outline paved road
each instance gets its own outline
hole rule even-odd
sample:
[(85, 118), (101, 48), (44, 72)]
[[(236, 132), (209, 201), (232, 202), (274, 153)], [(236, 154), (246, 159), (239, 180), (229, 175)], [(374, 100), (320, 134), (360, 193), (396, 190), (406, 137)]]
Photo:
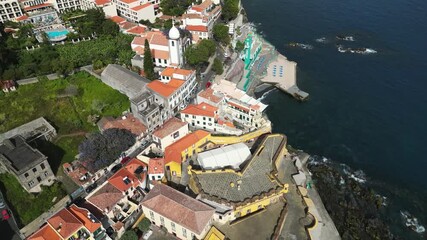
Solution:
[[(13, 214), (13, 212), (9, 211), (9, 213), (11, 217), (6, 221), (1, 221), (0, 224), (0, 239), (10, 239), (17, 240), (22, 238), (19, 235), (19, 229), (17, 225), (15, 217)], [(0, 200), (1, 200), (5, 203), (6, 207), (0, 210), (1, 211), (4, 209), (10, 209), (1, 191), (0, 192)]]

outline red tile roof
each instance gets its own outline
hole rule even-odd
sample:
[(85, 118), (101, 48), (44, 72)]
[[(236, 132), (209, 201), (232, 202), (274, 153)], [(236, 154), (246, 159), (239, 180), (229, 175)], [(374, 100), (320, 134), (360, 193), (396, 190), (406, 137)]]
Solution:
[(214, 117), (215, 117), (218, 108), (203, 102), (203, 103), (198, 104), (196, 105), (192, 104), (188, 105), (185, 109), (180, 112), (186, 114), (201, 116)]
[(45, 225), (37, 231), (27, 238), (27, 240), (61, 240), (61, 238), (49, 224), (47, 224)]
[(215, 210), (211, 207), (178, 191), (164, 184), (156, 184), (152, 190), (145, 197), (141, 204), (151, 210), (192, 231), (200, 235), (207, 226), (208, 226), (210, 221), (213, 217)]
[(25, 6), (24, 11), (30, 11), (36, 9), (48, 7), (50, 7), (53, 5), (46, 3), (42, 3), (44, 4), (33, 5), (35, 6), (26, 7)]
[(106, 4), (111, 3), (111, 0), (95, 0), (95, 4), (98, 6), (102, 6)]
[(165, 164), (166, 164), (173, 161), (178, 163), (182, 163), (181, 155), (184, 151), (194, 144), (198, 142), (202, 139), (210, 135), (210, 133), (206, 131), (200, 130), (196, 130), (196, 131), (187, 135), (176, 142), (167, 147), (166, 146), (164, 158), (165, 158)]
[(126, 22), (126, 19), (123, 18), (119, 16), (114, 16), (110, 18), (112, 21), (118, 24)]
[[(133, 158), (126, 164), (124, 168), (130, 173), (135, 175), (135, 171), (139, 168), (141, 167), (145, 169), (146, 170), (147, 169), (147, 165), (139, 159)], [(142, 173), (141, 173), (140, 178), (141, 180), (139, 181), (143, 181), (144, 178), (145, 180), (145, 171)]]
[[(93, 221), (91, 220), (96, 218), (86, 209), (78, 207), (77, 206), (73, 204), (73, 205), (69, 207), (69, 211), (82, 222), (85, 227), (92, 233), (99, 229), (102, 225), (97, 219)], [(92, 216), (92, 219), (91, 219), (87, 216)]]
[(114, 128), (124, 129), (128, 130), (134, 134), (134, 135), (139, 136), (146, 132), (147, 131), (147, 127), (138, 119), (133, 116), (134, 115), (130, 113), (124, 116), (125, 117), (115, 119), (111, 117), (104, 117), (99, 121), (98, 126), (103, 130)]
[(154, 58), (163, 59), (167, 59), (165, 60), (169, 59), (169, 52), (167, 51), (159, 50), (155, 49), (151, 49), (152, 53), (152, 55)]
[(168, 46), (168, 41), (167, 36), (162, 33), (164, 32), (156, 31), (150, 31), (140, 37), (135, 37), (131, 44), (134, 44), (144, 46), (145, 42), (145, 39), (147, 39), (151, 45), (152, 44), (164, 46)]
[(141, 5), (131, 8), (131, 10), (138, 11), (147, 7), (151, 6), (152, 4), (148, 2), (149, 3), (146, 3), (142, 5)]
[(172, 78), (168, 83), (164, 83), (158, 80), (155, 80), (151, 82), (146, 85), (147, 87), (148, 88), (164, 97), (168, 98), (170, 96), (182, 86), (185, 82), (185, 80), (176, 79)]
[(142, 35), (144, 32), (145, 34), (146, 28), (142, 26), (137, 26), (132, 28), (126, 31), (128, 32), (126, 33), (138, 35)]
[(127, 22), (127, 21), (119, 24), (120, 28), (126, 30), (134, 27), (138, 25), (135, 23)]
[(137, 1), (139, 0), (118, 0), (124, 3), (129, 4)]
[(163, 174), (164, 172), (164, 158), (152, 158), (149, 160), (148, 169), (148, 174)]
[(202, 32), (208, 32), (208, 30), (206, 26), (198, 25), (190, 25), (192, 26), (188, 26), (185, 28), (189, 31)]
[(220, 97), (214, 94), (214, 90), (211, 88), (207, 88), (199, 93), (198, 96), (199, 96), (215, 103), (220, 103), (222, 101), (223, 97)]
[(70, 211), (65, 208), (64, 208), (57, 213), (49, 219), (47, 221), (53, 229), (54, 229), (65, 239), (67, 239), (73, 234), (80, 229), (83, 225)]
[(187, 125), (187, 123), (182, 121), (181, 120), (174, 117), (173, 117), (163, 124), (160, 128), (155, 131), (154, 131), (153, 135), (161, 139), (172, 134), (177, 131), (183, 127)]
[(23, 15), (15, 19), (18, 21), (20, 21), (27, 20), (29, 17), (27, 15)]
[[(108, 182), (122, 192), (126, 191), (132, 187), (136, 188), (139, 184), (139, 183), (138, 177), (137, 179), (134, 174), (129, 172), (127, 169), (123, 168), (118, 171), (111, 177), (108, 180)], [(128, 181), (127, 183), (124, 181)]]
[(91, 196), (87, 199), (91, 204), (95, 206), (102, 211), (107, 210), (107, 211), (111, 211), (115, 204), (117, 204), (124, 196), (120, 190), (119, 190), (108, 182), (103, 186)]
[(177, 68), (167, 67), (162, 71), (160, 75), (165, 76), (172, 77), (174, 73), (175, 74), (186, 76), (187, 76), (193, 73), (195, 71), (191, 70)]

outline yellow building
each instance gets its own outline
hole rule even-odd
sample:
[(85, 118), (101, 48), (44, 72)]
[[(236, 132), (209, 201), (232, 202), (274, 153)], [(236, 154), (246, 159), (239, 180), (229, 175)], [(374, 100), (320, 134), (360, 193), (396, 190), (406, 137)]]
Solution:
[(195, 154), (207, 149), (209, 145), (210, 133), (206, 131), (201, 130), (197, 130), (189, 134), (184, 137), (178, 141), (172, 144), (165, 149), (165, 154), (164, 158), (166, 171), (169, 171), (171, 175), (181, 177), (181, 164), (185, 161), (190, 158)]
[(276, 164), (284, 155), (288, 153), (286, 147), (286, 136), (279, 134), (273, 134), (266, 137), (256, 150), (252, 157), (241, 170), (224, 169), (212, 170), (202, 170), (204, 171), (190, 169), (191, 178), (189, 186), (195, 193), (199, 194), (202, 198), (232, 207), (233, 211), (233, 219), (238, 218), (257, 211), (263, 209), (270, 204), (278, 201), (283, 194), (288, 192), (288, 184), (281, 183), (277, 176)]

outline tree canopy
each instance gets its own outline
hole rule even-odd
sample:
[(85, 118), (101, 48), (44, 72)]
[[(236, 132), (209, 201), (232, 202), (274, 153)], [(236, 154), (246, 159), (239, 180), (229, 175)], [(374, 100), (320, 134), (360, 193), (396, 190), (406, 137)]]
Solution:
[(223, 69), (223, 65), (221, 61), (217, 58), (216, 57), (213, 64), (213, 68), (212, 66), (214, 72), (219, 75), (221, 75), (222, 74), (224, 70)]
[(146, 39), (145, 38), (144, 53), (144, 59), (143, 63), (144, 71), (146, 77), (151, 80), (154, 80), (155, 77), (154, 68), (153, 58), (151, 54), (151, 51), (148, 40)]
[(185, 57), (188, 64), (195, 66), (200, 65), (204, 63), (207, 63), (210, 57), (214, 54), (216, 50), (216, 46), (214, 41), (206, 39), (202, 39), (197, 45), (193, 45), (187, 48), (184, 54)]
[(162, 0), (160, 3), (160, 7), (162, 12), (167, 15), (174, 16), (181, 16), (192, 3), (196, 1), (192, 0)]
[(224, 20), (229, 21), (236, 18), (239, 12), (239, 0), (224, 0), (224, 3), (222, 9), (222, 16)]
[(230, 37), (228, 31), (229, 33), (229, 27), (224, 24), (216, 24), (213, 29), (213, 36), (215, 40), (225, 45), (228, 45), (230, 42)]
[(120, 155), (123, 152), (132, 146), (135, 142), (135, 135), (130, 132), (129, 130), (112, 128), (106, 130), (101, 133), (98, 132), (93, 134), (87, 139), (80, 144), (79, 149), (79, 159), (83, 165), (87, 167), (91, 172), (95, 172), (100, 169), (110, 164), (116, 160)]
[(120, 239), (121, 240), (138, 240), (138, 237), (135, 231), (131, 230), (127, 230), (122, 236)]

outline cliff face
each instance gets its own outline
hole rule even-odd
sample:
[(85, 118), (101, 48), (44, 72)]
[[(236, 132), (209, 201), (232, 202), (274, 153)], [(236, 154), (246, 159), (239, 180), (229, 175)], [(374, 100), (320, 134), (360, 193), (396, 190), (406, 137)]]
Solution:
[(343, 240), (344, 239), (398, 239), (390, 233), (389, 227), (383, 221), (380, 217), (379, 211), (383, 203), (383, 199), (366, 186), (351, 178), (342, 174), (334, 167), (322, 162), (308, 163), (308, 169), (312, 172), (316, 187), (326, 208), (335, 224)]

